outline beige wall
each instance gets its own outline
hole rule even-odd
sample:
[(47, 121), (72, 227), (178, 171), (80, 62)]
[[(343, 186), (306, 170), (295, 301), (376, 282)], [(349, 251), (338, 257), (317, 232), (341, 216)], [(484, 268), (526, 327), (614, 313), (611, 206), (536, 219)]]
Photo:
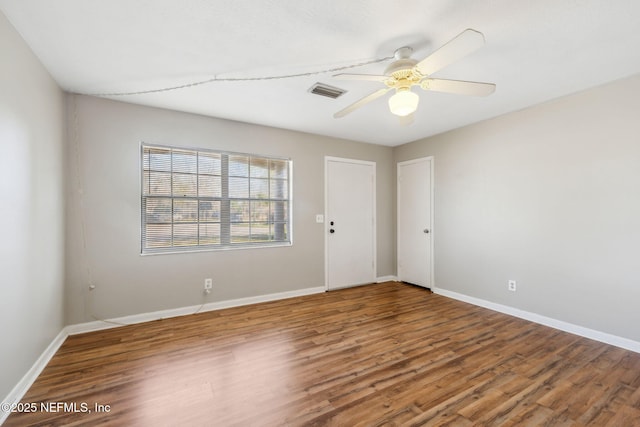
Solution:
[[(218, 301), (324, 286), (324, 242), (323, 225), (315, 223), (315, 215), (324, 211), (324, 155), (375, 161), (377, 165), (377, 260), (378, 276), (395, 275), (393, 187), (393, 157), (391, 148), (259, 126), (82, 96), (68, 96), (71, 145), (79, 148), (81, 181), (83, 200), (78, 197), (76, 173), (76, 149), (69, 150), (70, 189), (68, 201), (67, 323), (78, 323), (92, 320), (91, 315), (109, 318)], [(142, 142), (252, 153), (293, 158), (293, 247), (140, 256), (140, 228), (139, 147)], [(205, 301), (202, 297), (203, 279), (213, 277), (214, 291)], [(86, 251), (82, 242), (82, 201), (86, 234)], [(86, 290), (90, 279), (97, 287), (89, 295)]]
[[(600, 331), (640, 341), (640, 190), (640, 75), (525, 110), (399, 147), (394, 152), (396, 162), (431, 155), (435, 157), (435, 277), (436, 287), (524, 310)], [(518, 289), (515, 294), (506, 290), (508, 279), (517, 280)]]
[(7, 395), (61, 330), (63, 326), (64, 256), (64, 117), (64, 99), (61, 91), (4, 16), (0, 12), (0, 53), (2, 57), (0, 70), (0, 188), (2, 237), (0, 242), (0, 323), (2, 330), (0, 349), (0, 401)]

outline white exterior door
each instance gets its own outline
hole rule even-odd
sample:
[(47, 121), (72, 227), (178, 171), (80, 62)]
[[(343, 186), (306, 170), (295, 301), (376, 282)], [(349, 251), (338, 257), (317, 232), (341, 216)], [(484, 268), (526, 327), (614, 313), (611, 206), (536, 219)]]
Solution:
[(355, 160), (325, 157), (325, 279), (327, 290), (374, 282), (376, 277), (375, 198), (375, 163)]
[(397, 163), (397, 258), (398, 280), (428, 288), (432, 287), (432, 164), (432, 157)]

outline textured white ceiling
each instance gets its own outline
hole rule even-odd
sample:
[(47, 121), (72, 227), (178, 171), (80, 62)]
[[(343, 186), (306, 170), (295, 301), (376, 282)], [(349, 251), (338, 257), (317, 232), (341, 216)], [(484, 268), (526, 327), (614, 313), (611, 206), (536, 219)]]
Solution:
[[(213, 83), (160, 93), (109, 97), (123, 101), (313, 133), (393, 146), (470, 124), (640, 72), (640, 32), (638, 28), (640, 0), (406, 0), (402, 1), (326, 0), (255, 0), (233, 1), (189, 0), (0, 0), (0, 8), (64, 90), (82, 93), (133, 92), (187, 84), (213, 78), (263, 77), (313, 72), (391, 56), (396, 48), (406, 45), (414, 47), (413, 57), (420, 60), (468, 27), (484, 33), (487, 46), (436, 73), (434, 77), (492, 82), (497, 84), (496, 92), (487, 99), (420, 91), (420, 103), (413, 125), (403, 127), (388, 110), (385, 96), (343, 118), (334, 120), (333, 113), (382, 86), (376, 82), (336, 80), (328, 73), (283, 79)], [(335, 100), (310, 94), (307, 90), (317, 81), (347, 89), (348, 93)], [(390, 61), (350, 69), (346, 72), (381, 74)]]

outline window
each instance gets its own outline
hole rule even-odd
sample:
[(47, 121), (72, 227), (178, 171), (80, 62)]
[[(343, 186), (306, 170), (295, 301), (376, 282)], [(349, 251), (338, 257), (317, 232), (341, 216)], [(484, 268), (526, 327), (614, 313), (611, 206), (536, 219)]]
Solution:
[(291, 202), (290, 188), (291, 180), (291, 161), (287, 159), (270, 158), (254, 155), (147, 145), (142, 144), (142, 253), (151, 253), (185, 251), (255, 246), (291, 245), (291, 224), (290, 220)]

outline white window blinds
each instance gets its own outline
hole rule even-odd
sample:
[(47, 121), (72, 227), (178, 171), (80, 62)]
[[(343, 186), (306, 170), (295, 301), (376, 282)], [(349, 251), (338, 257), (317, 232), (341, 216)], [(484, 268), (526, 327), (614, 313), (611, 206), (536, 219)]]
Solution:
[(172, 252), (253, 246), (291, 245), (291, 223), (290, 219), (291, 203), (291, 161), (287, 159), (271, 158), (253, 155), (147, 145), (142, 144), (142, 253)]

